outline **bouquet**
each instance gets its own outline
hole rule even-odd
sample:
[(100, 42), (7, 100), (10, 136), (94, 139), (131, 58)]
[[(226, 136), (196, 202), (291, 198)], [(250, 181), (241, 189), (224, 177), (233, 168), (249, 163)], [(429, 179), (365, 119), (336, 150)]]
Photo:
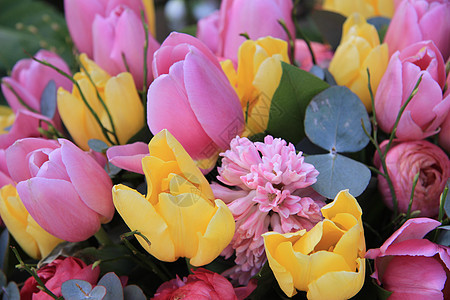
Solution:
[(0, 213), (2, 224), (0, 239), (0, 282), (3, 299), (126, 299), (450, 299), (450, 202), (448, 194), (450, 173), (450, 4), (447, 0), (309, 1), (275, 0), (171, 1), (133, 0), (64, 0), (59, 9), (37, 0), (0, 0), (1, 82), (3, 104), (0, 108)]

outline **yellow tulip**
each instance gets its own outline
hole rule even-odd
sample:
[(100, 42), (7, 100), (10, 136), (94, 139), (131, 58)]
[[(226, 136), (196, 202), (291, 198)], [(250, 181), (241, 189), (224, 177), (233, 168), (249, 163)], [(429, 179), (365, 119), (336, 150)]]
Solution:
[(120, 184), (113, 187), (113, 199), (115, 207), (131, 230), (137, 230), (150, 240), (150, 245), (142, 237), (136, 236), (146, 251), (162, 261), (174, 261), (180, 257), (190, 258), (190, 263), (195, 266), (205, 265), (215, 259), (230, 242), (234, 234), (235, 222), (231, 212), (222, 200), (215, 199), (209, 184), (194, 162), (181, 145), (167, 130), (163, 130), (153, 137), (149, 144), (149, 155), (141, 159), (148, 187), (146, 196), (132, 189)]
[(357, 294), (364, 284), (365, 272), (365, 244), (363, 228), (361, 217), (362, 212), (355, 198), (346, 191), (339, 192), (334, 201), (321, 209), (324, 220), (318, 223), (309, 231), (303, 230), (293, 233), (282, 234), (274, 232), (270, 232), (263, 234), (266, 252), (269, 264), (282, 290), (290, 297), (296, 294), (296, 290), (306, 291), (308, 299), (348, 299)]
[(8, 130), (5, 130), (13, 124), (15, 119), (15, 115), (12, 110), (8, 106), (0, 105), (0, 134), (4, 134), (8, 133)]
[(230, 59), (222, 62), (222, 67), (230, 82), (239, 96), (246, 120), (246, 128), (243, 136), (250, 136), (262, 132), (267, 128), (271, 103), (272, 98), (279, 84), (282, 74), (282, 70), (281, 61), (289, 63), (288, 48), (286, 41), (270, 37), (264, 37), (255, 41), (247, 40), (240, 46), (238, 54), (238, 64), (237, 71), (233, 68), (233, 64)]
[(383, 16), (387, 17), (392, 18), (394, 11), (394, 0), (325, 0), (323, 5), (323, 9), (339, 13), (345, 16), (348, 16), (354, 13), (360, 13), (363, 17), (368, 18), (376, 16)]
[[(107, 112), (97, 96), (95, 87), (110, 113), (118, 140), (119, 144), (124, 144), (145, 125), (144, 109), (138, 94), (132, 77), (130, 73), (125, 72), (112, 77), (92, 61), (88, 59), (85, 54), (80, 54), (80, 61), (84, 68), (80, 72), (75, 74), (74, 78), (78, 83), (87, 101), (98, 116), (103, 126), (109, 130), (113, 130)], [(57, 98), (58, 109), (62, 120), (77, 145), (81, 148), (85, 150), (89, 149), (88, 143), (89, 139), (99, 139), (111, 145), (103, 133), (99, 124), (83, 101), (78, 89), (74, 86), (71, 93), (59, 87)], [(111, 133), (108, 133), (109, 138), (116, 144), (117, 142)], [(94, 88), (85, 71), (89, 74), (95, 84)]]
[(31, 257), (35, 259), (40, 259), (48, 255), (53, 250), (55, 246), (64, 241), (57, 238), (47, 232), (41, 227), (36, 222), (27, 211), (20, 198), (15, 187), (11, 185), (6, 185), (0, 189), (0, 216), (11, 234), (24, 251)]
[(371, 101), (368, 84), (367, 68), (370, 72), (371, 82), (371, 87), (374, 95), (381, 79), (387, 67), (389, 58), (387, 45), (379, 43), (379, 37), (374, 26), (366, 22), (365, 18), (355, 12), (344, 22), (342, 39), (329, 66), (329, 70), (332, 74), (339, 85), (347, 86), (352, 91), (359, 97), (369, 112), (372, 110)]

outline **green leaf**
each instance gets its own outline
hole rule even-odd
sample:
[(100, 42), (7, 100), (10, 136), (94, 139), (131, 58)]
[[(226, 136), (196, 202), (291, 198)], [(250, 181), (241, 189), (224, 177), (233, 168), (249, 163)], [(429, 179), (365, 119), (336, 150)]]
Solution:
[(54, 116), (56, 111), (57, 101), (57, 93), (56, 84), (54, 80), (50, 80), (44, 89), (41, 95), (40, 104), (40, 110), (41, 114), (49, 118), (49, 119), (53, 119)]
[(333, 50), (336, 50), (340, 42), (342, 33), (342, 28), (345, 21), (346, 17), (338, 13), (333, 12), (324, 10), (316, 10), (311, 14), (313, 21), (314, 21), (324, 40), (330, 44)]
[(282, 62), (282, 67), (283, 71), (279, 86), (275, 92), (271, 102), (267, 132), (274, 136), (283, 138), (296, 145), (305, 135), (303, 126), (306, 107), (310, 101), (314, 96), (328, 87), (329, 85), (315, 76), (307, 72), (289, 64)]
[[(444, 209), (447, 216), (448, 217), (450, 217), (450, 189), (446, 196), (444, 204)], [(449, 188), (450, 188), (450, 179), (448, 179), (447, 182), (446, 186)]]
[(437, 240), (437, 244), (439, 244), (445, 246), (450, 246), (450, 226), (441, 226), (436, 229), (442, 229)]
[(19, 289), (16, 283), (14, 282), (9, 282), (5, 289), (3, 290), (4, 294), (3, 295), (2, 300), (20, 300), (20, 294)]
[(378, 299), (382, 300), (386, 300), (390, 297), (393, 292), (385, 290), (385, 289), (378, 285), (374, 279), (372, 281), (373, 285), (375, 285), (378, 296)]
[(145, 300), (147, 299), (145, 295), (141, 289), (136, 285), (128, 285), (123, 289), (124, 295), (124, 300)]
[(47, 49), (55, 52), (61, 56), (69, 65), (74, 65), (74, 61), (72, 51), (72, 45), (66, 24), (63, 15), (52, 6), (44, 2), (28, 0), (0, 0), (0, 45), (2, 45), (2, 51), (0, 51), (0, 74), (6, 74), (6, 70), (11, 70), (18, 60), (27, 57), (25, 51), (33, 55), (40, 49)]
[(370, 170), (364, 165), (356, 161), (339, 154), (329, 154), (317, 155), (312, 155), (305, 157), (305, 161), (313, 165), (319, 172), (316, 183), (312, 186), (319, 194), (333, 200), (339, 191), (346, 189), (355, 197), (359, 196), (365, 189), (369, 183), (371, 176)]
[(367, 111), (357, 95), (350, 91), (347, 87), (339, 86), (334, 86), (327, 89), (314, 97), (309, 104), (306, 110), (305, 121), (305, 130), (306, 134), (311, 141), (317, 145), (329, 151), (346, 152), (356, 152), (364, 148), (369, 143), (369, 138), (365, 133), (362, 126), (361, 121), (363, 121), (366, 129), (370, 135), (371, 127), (369, 117)]
[(121, 282), (119, 278), (115, 273), (111, 272), (109, 272), (103, 276), (97, 284), (98, 287), (100, 285), (105, 287), (106, 289), (106, 294), (103, 300), (122, 300), (124, 299), (123, 290)]

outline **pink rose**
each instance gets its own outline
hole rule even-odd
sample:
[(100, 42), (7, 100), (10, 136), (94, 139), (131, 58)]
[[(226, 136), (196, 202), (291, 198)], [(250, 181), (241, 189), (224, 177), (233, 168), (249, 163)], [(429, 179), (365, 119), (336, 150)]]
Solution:
[(234, 288), (228, 280), (221, 275), (205, 269), (199, 268), (186, 278), (182, 280), (178, 277), (162, 284), (158, 289), (155, 295), (152, 299), (156, 300), (183, 299), (190, 299), (194, 300), (201, 299), (209, 299), (218, 300), (225, 299), (229, 300), (238, 299), (246, 299), (256, 287), (255, 281), (251, 281), (248, 286), (239, 288)]
[[(47, 288), (57, 296), (62, 296), (61, 291), (61, 284), (68, 280), (77, 279), (87, 281), (92, 285), (96, 285), (100, 271), (98, 266), (93, 269), (91, 265), (87, 266), (84, 262), (77, 258), (71, 257), (63, 258), (61, 257), (56, 259), (52, 262), (44, 266), (37, 270), (37, 274)], [(29, 277), (26, 281), (20, 292), (20, 299), (25, 300), (51, 300), (52, 298), (44, 292), (37, 288), (38, 283), (36, 281), (33, 277)]]
[(396, 133), (397, 138), (403, 140), (419, 140), (435, 134), (450, 110), (450, 96), (443, 97), (442, 93), (445, 83), (445, 65), (441, 54), (432, 41), (425, 41), (411, 45), (399, 52), (394, 53), (391, 58), (386, 71), (381, 80), (375, 96), (375, 107), (378, 124), (382, 130), (388, 133), (392, 131), (398, 114), (402, 105), (406, 102), (419, 78), (423, 76), (417, 92), (405, 109), (398, 125)]
[(426, 40), (432, 40), (440, 51), (446, 60), (450, 54), (450, 44), (448, 40), (450, 33), (450, 3), (446, 0), (405, 0), (396, 5), (396, 9), (387, 31), (384, 42), (388, 44), (390, 55), (399, 50), (401, 50), (414, 43)]
[(208, 159), (218, 154), (220, 150), (227, 149), (232, 138), (243, 131), (244, 123), (244, 117), (239, 98), (224, 73), (217, 59), (209, 49), (200, 41), (194, 37), (178, 33), (172, 33), (163, 43), (154, 56), (153, 67), (153, 73), (156, 78), (148, 88), (147, 121), (151, 132), (155, 134), (164, 129), (169, 130), (194, 160)]
[[(106, 16), (96, 15), (92, 26), (93, 42), (93, 58), (96, 63), (111, 75), (116, 75), (122, 72), (126, 72), (127, 68), (124, 62), (124, 58), (131, 73), (138, 89), (142, 89), (143, 85), (144, 71), (144, 55), (145, 33), (141, 19), (141, 16), (127, 6), (119, 5)], [(153, 76), (151, 70), (151, 62), (153, 57), (153, 53), (159, 48), (159, 44), (149, 32), (148, 36), (147, 67), (148, 71), (147, 78), (147, 86), (152, 82)]]
[(51, 234), (64, 240), (73, 242), (82, 241), (92, 236), (99, 230), (101, 223), (107, 223), (112, 219), (114, 212), (111, 190), (112, 186), (111, 180), (105, 171), (91, 155), (75, 146), (72, 142), (64, 139), (54, 140), (48, 140), (36, 138), (28, 138), (17, 141), (6, 150), (6, 163), (11, 177), (17, 184), (18, 193), (24, 205), (30, 214), (41, 227)]
[[(399, 212), (407, 213), (414, 177), (419, 172), (418, 181), (414, 191), (414, 196), (412, 204), (411, 211), (420, 210), (420, 216), (434, 217), (438, 215), (440, 200), (440, 196), (445, 187), (447, 180), (450, 176), (450, 163), (449, 159), (442, 149), (435, 145), (425, 140), (394, 144), (388, 152), (386, 156), (386, 162), (388, 173), (392, 181), (398, 203)], [(393, 208), (392, 198), (387, 181), (380, 174), (378, 177), (378, 187), (387, 206)], [(375, 166), (383, 172), (378, 155), (375, 158)], [(387, 140), (380, 145), (382, 149), (386, 146)]]
[[(270, 36), (288, 41), (288, 35), (277, 21), (283, 19), (292, 37), (295, 37), (295, 27), (291, 15), (293, 4), (291, 0), (223, 0), (221, 4), (219, 15), (218, 17), (214, 16), (206, 22), (200, 21), (198, 27), (199, 38), (214, 50), (216, 55), (220, 57), (228, 58), (236, 62), (237, 60), (239, 46), (247, 39), (239, 35), (246, 32), (252, 40), (256, 40), (261, 37)], [(215, 45), (211, 45), (216, 39), (218, 31), (218, 43)], [(208, 30), (209, 26), (214, 26)]]
[(411, 300), (434, 299), (446, 299), (450, 294), (450, 282), (447, 278), (450, 273), (450, 248), (433, 243), (428, 240), (423, 238), (428, 232), (440, 225), (440, 222), (426, 218), (414, 218), (406, 221), (380, 248), (367, 250), (366, 258), (375, 259), (375, 271), (371, 276), (386, 290), (393, 292), (389, 298), (391, 300), (409, 299)]

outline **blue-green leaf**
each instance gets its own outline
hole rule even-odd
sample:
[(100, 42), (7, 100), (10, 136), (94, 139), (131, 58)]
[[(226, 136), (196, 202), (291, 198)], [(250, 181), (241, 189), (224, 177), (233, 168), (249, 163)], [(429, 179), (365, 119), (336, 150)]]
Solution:
[(368, 114), (364, 106), (356, 94), (350, 91), (347, 87), (339, 86), (332, 86), (314, 97), (309, 104), (306, 110), (305, 121), (305, 130), (306, 134), (311, 141), (321, 147), (329, 151), (346, 152), (355, 152), (364, 148), (369, 143), (369, 138), (365, 133), (362, 126), (361, 121), (363, 121), (368, 132), (370, 134), (371, 128)]
[(104, 286), (106, 289), (106, 294), (103, 300), (123, 300), (124, 296), (123, 294), (123, 290), (120, 279), (119, 278), (115, 273), (111, 272), (109, 272), (103, 276), (97, 284), (97, 286)]
[(12, 281), (11, 282), (10, 281), (4, 290), (3, 289), (4, 294), (3, 295), (2, 300), (20, 300), (20, 294), (19, 289), (16, 283)]
[(7, 229), (8, 228), (4, 228), (0, 236), (0, 269), (3, 270), (5, 265), (6, 265), (8, 259), (9, 247), (9, 233)]
[(124, 296), (124, 300), (146, 300), (146, 297), (142, 290), (136, 285), (127, 285), (123, 290)]
[(310, 73), (283, 62), (282, 67), (283, 71), (279, 86), (275, 92), (271, 102), (267, 132), (273, 136), (280, 137), (296, 145), (305, 135), (304, 130), (304, 118), (307, 105), (314, 96), (328, 87), (329, 85)]
[(108, 148), (108, 146), (104, 141), (96, 139), (89, 139), (88, 141), (88, 145), (93, 151), (101, 153), (105, 153)]
[(305, 157), (305, 161), (313, 165), (319, 172), (316, 183), (312, 186), (318, 193), (332, 200), (341, 190), (348, 189), (350, 193), (355, 197), (359, 196), (366, 188), (371, 178), (371, 172), (366, 166), (356, 161), (339, 154), (333, 154), (316, 155), (312, 155)]
[(41, 114), (51, 119), (54, 117), (56, 111), (57, 101), (57, 93), (56, 84), (54, 80), (50, 80), (44, 89), (41, 95), (40, 104), (40, 110)]
[(103, 286), (96, 286), (93, 290), (90, 283), (83, 280), (74, 279), (66, 281), (62, 284), (61, 289), (61, 293), (65, 300), (83, 300), (87, 299), (94, 300), (101, 300), (106, 294), (106, 288)]
[(374, 25), (378, 33), (381, 44), (382, 43), (384, 39), (386, 33), (391, 20), (389, 18), (385, 17), (378, 16), (378, 17), (369, 18), (367, 21), (367, 23)]

